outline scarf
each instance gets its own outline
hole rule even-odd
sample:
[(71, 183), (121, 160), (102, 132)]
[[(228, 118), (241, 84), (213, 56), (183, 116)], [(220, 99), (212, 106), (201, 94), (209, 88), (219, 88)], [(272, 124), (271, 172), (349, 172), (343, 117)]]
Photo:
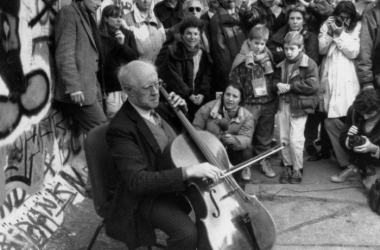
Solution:
[(186, 52), (186, 54), (190, 55), (192, 57), (196, 56), (199, 52), (200, 48), (199, 41), (198, 44), (193, 48), (187, 45), (184, 41), (182, 37), (181, 38), (180, 44), (181, 43), (182, 43), (184, 48)]

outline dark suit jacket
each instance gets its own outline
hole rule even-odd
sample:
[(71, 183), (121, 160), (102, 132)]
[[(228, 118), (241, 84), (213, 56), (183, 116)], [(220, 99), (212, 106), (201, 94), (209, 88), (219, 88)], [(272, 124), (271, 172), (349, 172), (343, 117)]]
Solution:
[[(144, 120), (129, 102), (130, 101), (126, 101), (110, 123), (106, 137), (109, 148), (118, 170), (120, 178), (113, 201), (114, 207), (106, 221), (106, 230), (108, 235), (126, 243), (129, 249), (134, 249), (141, 245), (153, 245), (155, 242), (155, 235), (152, 227), (149, 222), (144, 221), (140, 218), (138, 210), (139, 206), (142, 202), (151, 206), (155, 200), (159, 195), (172, 193), (184, 190), (185, 187), (181, 168), (174, 168), (167, 163), (165, 154), (162, 154), (157, 141)], [(177, 119), (161, 104), (155, 111), (178, 132), (180, 128), (177, 124), (173, 123)]]
[(72, 103), (69, 93), (78, 91), (82, 91), (85, 98), (84, 105), (90, 105), (97, 101), (97, 92), (100, 91), (96, 73), (98, 70), (98, 51), (93, 37), (91, 28), (82, 13), (77, 3), (73, 2), (72, 4), (64, 7), (59, 11), (55, 21), (55, 46), (56, 50), (55, 57), (58, 71), (55, 92), (55, 99), (62, 102)]

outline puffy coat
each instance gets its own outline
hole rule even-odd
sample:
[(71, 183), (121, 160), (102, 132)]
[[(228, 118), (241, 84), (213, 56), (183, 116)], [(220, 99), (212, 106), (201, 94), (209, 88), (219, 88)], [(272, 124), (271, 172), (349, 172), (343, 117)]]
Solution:
[[(243, 150), (250, 147), (254, 128), (253, 118), (251, 113), (243, 107), (239, 107), (237, 114), (237, 116), (229, 120), (229, 126), (227, 132), (232, 135), (235, 139), (235, 143), (233, 144), (231, 149), (236, 151)], [(221, 99), (217, 99), (210, 102), (201, 107), (197, 112), (194, 119), (193, 124), (197, 129), (208, 131), (215, 135), (219, 140), (224, 131), (220, 131), (219, 120), (225, 117), (229, 117), (224, 114), (223, 109), (221, 103)]]

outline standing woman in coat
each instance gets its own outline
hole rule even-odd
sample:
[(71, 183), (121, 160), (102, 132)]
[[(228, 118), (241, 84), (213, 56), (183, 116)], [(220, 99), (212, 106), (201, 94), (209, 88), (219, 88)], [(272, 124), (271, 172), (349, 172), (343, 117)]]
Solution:
[(287, 23), (274, 34), (271, 39), (267, 46), (271, 50), (273, 57), (275, 63), (277, 64), (285, 60), (284, 44), (284, 40), (286, 35), (289, 31), (296, 31), (300, 32), (304, 39), (304, 46), (305, 54), (309, 57), (314, 60), (317, 65), (319, 65), (319, 52), (317, 35), (309, 31), (307, 27), (307, 13), (305, 7), (301, 5), (295, 5), (288, 10), (287, 15)]
[(189, 120), (192, 120), (195, 113), (204, 102), (209, 98), (209, 94), (211, 75), (212, 60), (207, 51), (200, 46), (200, 40), (203, 30), (204, 22), (194, 16), (189, 16), (182, 21), (179, 28), (181, 39), (174, 44), (169, 46), (168, 49), (165, 60), (158, 70), (159, 77), (166, 83), (166, 88), (168, 92), (172, 91), (184, 98), (188, 105), (188, 116)]
[(102, 42), (102, 46), (105, 60), (103, 67), (103, 80), (104, 86), (102, 86), (103, 92), (106, 96), (105, 106), (106, 110), (106, 115), (110, 120), (116, 113), (128, 96), (121, 90), (120, 82), (117, 78), (117, 70), (119, 67), (132, 61), (138, 59), (138, 53), (134, 35), (133, 32), (125, 29), (121, 26), (122, 14), (121, 8), (115, 5), (110, 5), (104, 8), (99, 28)]
[(337, 137), (331, 129), (331, 123), (339, 123), (342, 128), (348, 110), (354, 101), (356, 96), (360, 92), (360, 87), (355, 67), (355, 61), (360, 49), (360, 36), (361, 24), (358, 18), (354, 3), (347, 1), (340, 1), (336, 7), (333, 13), (321, 27), (319, 37), (319, 41), (320, 53), (325, 56), (322, 62), (320, 72), (320, 80), (322, 95), (322, 102), (320, 106), (327, 115), (325, 122), (326, 129), (332, 144), (339, 163), (342, 168), (347, 164), (340, 160), (345, 152), (342, 151)]

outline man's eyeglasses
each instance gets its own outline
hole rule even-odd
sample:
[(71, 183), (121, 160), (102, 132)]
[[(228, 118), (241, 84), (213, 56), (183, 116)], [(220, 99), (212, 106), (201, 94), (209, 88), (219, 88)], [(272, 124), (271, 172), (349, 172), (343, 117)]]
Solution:
[(199, 11), (200, 13), (202, 9), (200, 8), (202, 7), (190, 7), (188, 8), (189, 12), (194, 12), (194, 10), (199, 13)]
[(161, 79), (158, 79), (157, 81), (150, 84), (142, 88), (143, 91), (149, 93), (153, 92), (154, 89), (160, 90), (158, 89), (162, 86), (163, 82)]

